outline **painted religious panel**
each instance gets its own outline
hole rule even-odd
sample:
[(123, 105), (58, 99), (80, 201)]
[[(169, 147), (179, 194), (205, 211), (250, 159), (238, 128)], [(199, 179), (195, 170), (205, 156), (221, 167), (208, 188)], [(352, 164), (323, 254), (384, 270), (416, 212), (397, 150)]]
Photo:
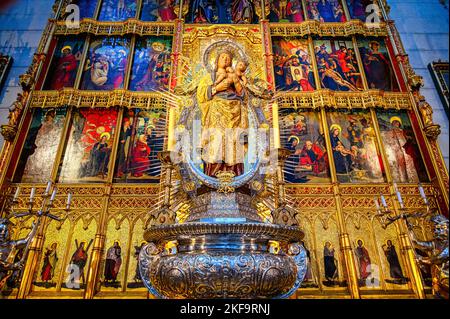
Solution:
[(269, 13), (267, 17), (270, 22), (278, 22), (282, 23), (303, 22), (305, 18), (302, 4), (302, 0), (269, 0), (270, 9)]
[(27, 137), (24, 144), (14, 179), (15, 182), (38, 183), (44, 183), (51, 179), (51, 175), (61, 137), (63, 131), (66, 114), (66, 108), (50, 109), (43, 109), (39, 108), (34, 111), (33, 119), (30, 126)]
[(280, 109), (280, 137), (283, 147), (291, 151), (291, 155), (286, 161), (284, 171), (285, 181), (292, 183), (313, 183), (330, 182), (330, 177), (328, 156), (325, 144), (324, 134), (319, 113), (306, 110)]
[(157, 21), (161, 22), (166, 22), (176, 20), (177, 16), (175, 12), (175, 6), (178, 6), (178, 0), (143, 0), (142, 6), (141, 19), (143, 21), (148, 21), (153, 22)]
[(251, 0), (225, 0), (221, 1), (211, 0), (191, 0), (189, 6), (189, 10), (186, 17), (186, 23), (225, 24), (247, 24), (258, 23), (258, 16), (256, 13), (256, 6), (261, 4), (259, 1)]
[(313, 69), (311, 63), (311, 57), (309, 51), (308, 40), (301, 38), (272, 37), (274, 60), (274, 71), (277, 90), (284, 91), (312, 91), (316, 88), (314, 78)]
[(53, 55), (53, 58), (48, 73), (44, 89), (55, 90), (59, 90), (65, 88), (73, 88), (76, 79), (77, 72), (82, 56), (84, 44), (84, 39), (64, 38), (59, 40), (58, 44)]
[(136, 43), (135, 51), (130, 84), (130, 90), (137, 91), (158, 91), (167, 89), (169, 84), (171, 61), (171, 53), (172, 37), (147, 37), (145, 38), (140, 38)]
[(59, 182), (82, 182), (86, 181), (101, 182), (106, 180), (108, 173), (111, 154), (115, 133), (118, 112), (117, 109), (76, 109), (74, 112), (64, 156), (60, 170)]
[(122, 21), (126, 20), (130, 18), (135, 18), (137, 10), (137, 0), (103, 0), (100, 12), (99, 21)]
[(321, 86), (332, 90), (341, 91), (354, 91), (363, 90), (363, 86), (362, 79), (352, 41), (343, 39), (337, 39), (323, 40), (314, 40), (315, 53)]
[(377, 2), (373, 0), (346, 0), (347, 5), (351, 20), (352, 19), (358, 19), (364, 22), (369, 23), (377, 22), (375, 19), (377, 18), (377, 14), (374, 7), (370, 6)]
[(80, 19), (87, 18), (95, 18), (94, 16), (97, 6), (98, 1), (96, 0), (74, 0), (76, 1), (72, 1), (72, 3), (78, 5), (80, 12)]
[(157, 156), (163, 150), (166, 116), (164, 111), (152, 111), (140, 109), (126, 111), (122, 123), (122, 127), (119, 133), (119, 143), (114, 176), (116, 182), (133, 182), (140, 183), (159, 182), (161, 167), (161, 163)]
[(110, 37), (108, 38), (98, 38), (91, 42), (87, 60), (85, 64), (81, 89), (88, 90), (105, 90), (120, 89), (124, 88), (124, 83), (128, 62), (130, 46), (130, 39), (123, 37)]
[(345, 14), (340, 0), (306, 0), (307, 7), (307, 11), (309, 19), (314, 20), (321, 22), (345, 22), (346, 20)]
[(88, 268), (90, 263), (90, 256), (92, 255), (94, 239), (96, 234), (97, 226), (95, 219), (88, 221), (83, 221), (81, 218), (71, 230), (70, 234), (64, 243), (68, 248), (68, 253), (60, 263), (64, 263), (63, 274), (61, 285), (62, 291), (84, 290), (86, 288)]
[(426, 170), (424, 166), (418, 145), (408, 116), (406, 112), (394, 111), (379, 111), (377, 114), (382, 140), (392, 174), (393, 180), (400, 183), (416, 183), (420, 181), (428, 181)]
[(123, 288), (124, 277), (125, 279), (128, 242), (130, 234), (130, 229), (128, 220), (124, 219), (119, 222), (113, 219), (111, 219), (108, 224), (107, 229), (107, 233), (105, 247), (105, 260), (103, 272), (102, 290), (115, 290)]
[(399, 91), (398, 83), (390, 59), (386, 46), (383, 40), (379, 39), (370, 40), (366, 39), (360, 39), (358, 42), (359, 49), (365, 72), (369, 88), (372, 89), (377, 89), (387, 91)]
[(344, 183), (379, 183), (384, 181), (384, 170), (381, 156), (378, 149), (376, 135), (371, 118), (370, 113), (366, 111), (357, 111), (351, 112), (345, 111), (327, 112), (328, 123), (330, 130), (330, 137), (332, 150), (338, 181)]

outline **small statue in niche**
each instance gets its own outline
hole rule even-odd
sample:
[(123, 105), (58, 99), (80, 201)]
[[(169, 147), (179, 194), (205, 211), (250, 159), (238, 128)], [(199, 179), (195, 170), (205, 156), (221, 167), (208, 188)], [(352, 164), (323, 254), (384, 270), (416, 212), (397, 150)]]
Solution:
[(421, 114), (422, 119), (425, 127), (427, 127), (433, 125), (434, 125), (433, 120), (433, 111), (431, 106), (428, 102), (424, 101), (421, 101), (420, 104), (419, 110)]
[(8, 125), (12, 126), (16, 126), (20, 118), (23, 108), (23, 96), (20, 92), (15, 102), (11, 105), (10, 112), (8, 116)]

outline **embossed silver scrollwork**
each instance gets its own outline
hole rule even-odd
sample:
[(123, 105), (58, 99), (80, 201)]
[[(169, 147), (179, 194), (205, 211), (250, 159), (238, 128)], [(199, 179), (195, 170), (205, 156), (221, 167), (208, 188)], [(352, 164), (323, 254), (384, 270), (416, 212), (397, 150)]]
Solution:
[(161, 257), (161, 251), (155, 244), (151, 242), (143, 247), (139, 254), (139, 269), (142, 280), (144, 284), (151, 294), (152, 294), (158, 298), (163, 299), (168, 299), (162, 295), (155, 289), (150, 280), (150, 273), (152, 265)]
[(292, 257), (297, 267), (297, 274), (295, 283), (293, 287), (286, 293), (275, 299), (283, 299), (288, 298), (295, 293), (295, 291), (299, 289), (306, 275), (307, 269), (307, 254), (305, 249), (298, 243), (291, 243), (288, 248), (288, 255)]

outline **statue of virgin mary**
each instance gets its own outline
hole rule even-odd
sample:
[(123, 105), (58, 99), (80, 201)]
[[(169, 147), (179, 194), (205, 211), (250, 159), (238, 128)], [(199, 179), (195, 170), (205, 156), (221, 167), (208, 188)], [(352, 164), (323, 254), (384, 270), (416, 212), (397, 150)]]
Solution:
[(199, 83), (196, 95), (199, 108), (201, 112), (202, 134), (202, 157), (204, 164), (204, 173), (214, 178), (219, 171), (232, 171), (237, 176), (244, 174), (245, 140), (245, 135), (249, 125), (248, 114), (248, 95), (244, 86), (233, 69), (233, 54), (226, 50), (222, 50), (217, 55), (213, 70), (202, 78)]

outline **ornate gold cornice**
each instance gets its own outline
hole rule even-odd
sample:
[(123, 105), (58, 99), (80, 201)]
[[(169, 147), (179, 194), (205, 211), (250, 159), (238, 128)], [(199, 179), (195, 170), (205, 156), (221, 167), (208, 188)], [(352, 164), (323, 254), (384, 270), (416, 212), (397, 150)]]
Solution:
[[(60, 91), (36, 91), (32, 93), (31, 103), (31, 107), (39, 108), (60, 107), (71, 105), (77, 107), (112, 107), (117, 106), (131, 108), (136, 108), (157, 109), (166, 108), (169, 101), (165, 93), (155, 92), (136, 92), (124, 90), (104, 91), (87, 91), (71, 89), (65, 89)], [(411, 103), (408, 93), (390, 92), (385, 92), (377, 90), (370, 90), (362, 92), (339, 92), (322, 89), (313, 92), (283, 93), (278, 93), (277, 100), (280, 108), (306, 108), (314, 109), (328, 107), (343, 109), (361, 109), (372, 108), (399, 109), (411, 109)]]
[(30, 106), (40, 108), (71, 106), (78, 107), (101, 107), (105, 108), (117, 106), (131, 108), (162, 109), (167, 107), (168, 100), (164, 93), (154, 92), (135, 92), (123, 90), (105, 91), (85, 91), (73, 89), (66, 89), (58, 91), (33, 91)]
[(371, 90), (360, 92), (342, 92), (332, 91), (325, 89), (310, 92), (288, 93), (280, 93), (276, 99), (280, 108), (310, 108), (314, 109), (328, 107), (344, 109), (361, 109), (372, 108), (399, 109), (411, 109), (411, 101), (408, 93), (392, 92), (386, 92), (378, 90)]
[(386, 23), (382, 22), (374, 24), (366, 24), (359, 20), (352, 20), (344, 23), (321, 23), (317, 21), (308, 21), (297, 24), (290, 24), (274, 23), (270, 24), (270, 31), (272, 36), (301, 36), (312, 35), (336, 37), (340, 36), (343, 37), (355, 35), (373, 36), (380, 37), (387, 36), (388, 34)]
[(228, 35), (239, 38), (243, 37), (249, 39), (251, 43), (256, 44), (262, 44), (262, 36), (260, 32), (260, 25), (214, 25), (206, 26), (199, 24), (187, 24), (184, 28), (183, 41), (186, 45), (194, 42), (199, 38), (208, 38), (213, 36), (222, 35)]
[(57, 21), (54, 35), (71, 35), (85, 33), (94, 35), (113, 36), (122, 36), (126, 34), (149, 35), (173, 35), (175, 30), (175, 24), (170, 22), (144, 22), (137, 19), (129, 19), (123, 22), (109, 22), (99, 21), (89, 18), (85, 18), (80, 23), (80, 28), (69, 28), (65, 21)]
[[(89, 18), (85, 18), (80, 23), (79, 28), (68, 27), (65, 21), (56, 21), (55, 35), (70, 35), (86, 33), (94, 35), (113, 36), (122, 36), (126, 34), (149, 35), (173, 35), (175, 32), (175, 24), (172, 22), (145, 22), (134, 18), (121, 22), (99, 21)], [(300, 36), (311, 35), (341, 37), (356, 35), (373, 36), (388, 36), (386, 22), (370, 24), (364, 23), (359, 20), (352, 20), (344, 23), (323, 23), (316, 21), (307, 21), (297, 24), (271, 23), (270, 26), (271, 35), (288, 36)], [(260, 43), (260, 38), (257, 32), (259, 31), (259, 25), (245, 25), (240, 26), (232, 25), (214, 25), (206, 26), (199, 24), (185, 24), (185, 30), (196, 29), (189, 37), (191, 43), (197, 37), (207, 37), (217, 34), (229, 34), (236, 36), (251, 33), (254, 43)], [(251, 32), (254, 28), (256, 32)]]

